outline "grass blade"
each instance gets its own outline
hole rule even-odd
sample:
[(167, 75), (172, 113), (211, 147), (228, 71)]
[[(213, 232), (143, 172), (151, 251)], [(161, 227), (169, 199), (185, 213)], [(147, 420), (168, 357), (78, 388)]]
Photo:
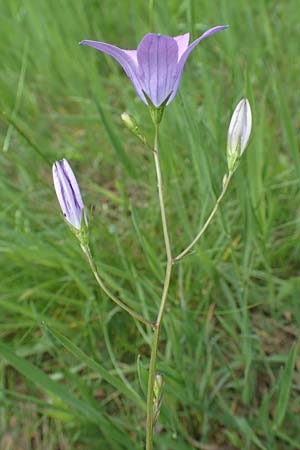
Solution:
[(292, 381), (298, 348), (299, 344), (294, 344), (287, 358), (286, 364), (282, 372), (281, 377), (279, 381), (279, 387), (278, 398), (275, 411), (274, 426), (273, 424), (274, 429), (279, 428), (283, 421), (285, 417), (287, 411), (290, 394), (292, 385)]
[(130, 398), (134, 399), (141, 407), (145, 408), (145, 403), (138, 394), (123, 383), (117, 378), (110, 374), (111, 373), (98, 363), (88, 356), (79, 348), (65, 336), (47, 325), (46, 329), (56, 340), (78, 359), (86, 364), (89, 368), (97, 373), (107, 382), (121, 393)]

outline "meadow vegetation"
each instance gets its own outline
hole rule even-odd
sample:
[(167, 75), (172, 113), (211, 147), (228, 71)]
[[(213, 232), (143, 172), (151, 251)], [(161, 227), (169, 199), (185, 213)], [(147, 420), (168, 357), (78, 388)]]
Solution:
[(98, 288), (77, 243), (63, 222), (52, 184), (51, 163), (67, 157), (76, 173), (90, 217), (92, 250), (106, 283), (128, 304), (152, 321), (156, 315), (164, 272), (165, 257), (152, 155), (124, 126), (120, 117), (123, 110), (132, 113), (151, 142), (154, 132), (147, 108), (137, 97), (121, 68), (109, 57), (77, 44), (85, 38), (108, 42), (124, 48), (133, 48), (149, 30), (173, 36), (190, 31), (193, 39), (214, 25), (228, 24), (231, 28), (202, 42), (187, 61), (178, 96), (166, 111), (160, 132), (161, 161), (172, 248), (177, 255), (194, 236), (211, 209), (221, 189), (226, 166), (226, 136), (230, 117), (237, 102), (247, 95), (254, 113), (252, 138), (216, 218), (193, 252), (175, 267), (159, 352), (159, 369), (167, 381), (155, 439), (158, 450), (300, 450), (300, 381), (298, 340), (300, 320), (300, 262), (299, 52), (300, 30), (298, 0), (230, 0), (101, 1), (7, 0), (0, 5), (0, 105), (1, 163), (0, 180), (1, 215), (0, 226), (0, 445), (2, 450), (142, 450), (144, 445), (145, 408), (144, 404), (151, 332), (115, 307)]

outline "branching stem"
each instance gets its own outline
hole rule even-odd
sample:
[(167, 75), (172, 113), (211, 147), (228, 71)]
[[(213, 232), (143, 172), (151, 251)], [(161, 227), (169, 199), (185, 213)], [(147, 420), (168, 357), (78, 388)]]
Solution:
[(223, 183), (223, 189), (205, 223), (201, 228), (191, 243), (177, 256), (173, 259), (171, 248), (166, 217), (163, 193), (161, 172), (159, 159), (158, 146), (158, 137), (159, 125), (156, 125), (155, 132), (154, 148), (153, 150), (156, 170), (158, 194), (160, 207), (165, 246), (167, 259), (166, 269), (162, 295), (157, 319), (155, 323), (152, 345), (149, 372), (147, 398), (147, 413), (146, 436), (146, 450), (153, 450), (153, 429), (154, 425), (153, 410), (153, 395), (156, 372), (157, 358), (159, 339), (163, 316), (166, 308), (168, 294), (173, 265), (187, 254), (202, 236), (212, 221), (219, 208), (221, 202), (226, 193), (232, 177), (232, 173), (225, 176)]
[(173, 264), (174, 264), (180, 260), (189, 253), (189, 252), (192, 248), (202, 236), (212, 221), (219, 208), (221, 202), (226, 193), (232, 177), (232, 173), (231, 173), (227, 175), (226, 174), (224, 180), (223, 187), (222, 191), (215, 204), (213, 208), (206, 221), (197, 234), (191, 243), (178, 255), (172, 260)]
[(154, 329), (156, 329), (156, 325), (145, 318), (133, 310), (124, 303), (113, 294), (106, 286), (100, 276), (98, 270), (91, 253), (90, 249), (88, 245), (81, 245), (81, 248), (87, 258), (89, 264), (97, 282), (100, 287), (111, 300), (135, 319), (145, 324), (146, 325), (150, 326)]

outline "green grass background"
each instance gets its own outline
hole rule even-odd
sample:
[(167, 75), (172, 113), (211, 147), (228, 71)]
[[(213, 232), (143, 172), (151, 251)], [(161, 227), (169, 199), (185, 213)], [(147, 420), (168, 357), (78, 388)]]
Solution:
[(105, 281), (133, 308), (153, 320), (159, 303), (165, 259), (152, 156), (124, 127), (119, 116), (125, 110), (133, 114), (150, 141), (154, 135), (148, 112), (119, 66), (111, 58), (77, 43), (83, 39), (103, 40), (125, 48), (133, 48), (149, 30), (175, 36), (190, 30), (193, 39), (213, 25), (230, 24), (230, 29), (205, 40), (190, 55), (176, 100), (168, 107), (161, 128), (160, 149), (171, 241), (175, 255), (183, 249), (204, 221), (220, 191), (226, 167), (225, 151), (227, 129), (232, 111), (241, 97), (248, 96), (253, 110), (253, 132), (249, 146), (216, 219), (194, 251), (174, 271), (159, 355), (159, 368), (166, 380), (163, 404), (155, 438), (157, 450), (201, 450), (291, 450), (300, 449), (300, 374), (297, 342), (300, 322), (300, 287), (299, 270), (300, 200), (299, 115), (300, 29), (298, 0), (185, 0), (145, 1), (129, 0), (7, 0), (0, 5), (0, 104), (1, 108), (0, 197), (0, 279), (0, 441), (2, 450), (66, 450), (70, 449), (103, 450), (143, 449), (145, 420), (144, 399), (151, 334), (118, 309), (99, 290), (77, 243), (63, 222), (52, 185), (51, 162), (66, 156), (76, 172), (90, 216), (93, 251)]

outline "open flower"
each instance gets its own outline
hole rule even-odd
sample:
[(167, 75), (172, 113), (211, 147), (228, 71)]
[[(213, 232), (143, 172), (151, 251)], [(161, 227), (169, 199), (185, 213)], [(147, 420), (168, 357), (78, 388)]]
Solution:
[(112, 56), (122, 67), (132, 82), (137, 93), (143, 102), (148, 105), (158, 108), (164, 104), (170, 104), (176, 95), (178, 89), (184, 66), (190, 53), (198, 44), (202, 40), (210, 35), (227, 28), (227, 26), (217, 26), (208, 30), (193, 42), (189, 45), (189, 33), (175, 37), (171, 37), (152, 33), (145, 35), (138, 46), (137, 50), (124, 50), (113, 45), (97, 41), (87, 40), (80, 42), (80, 45), (87, 45)]
[[(66, 220), (73, 230), (79, 232), (87, 226), (87, 220), (79, 187), (74, 174), (67, 160), (63, 159), (62, 161), (56, 161), (53, 165), (53, 177), (54, 185), (57, 197), (64, 216)], [(85, 224), (82, 223), (83, 217)]]

